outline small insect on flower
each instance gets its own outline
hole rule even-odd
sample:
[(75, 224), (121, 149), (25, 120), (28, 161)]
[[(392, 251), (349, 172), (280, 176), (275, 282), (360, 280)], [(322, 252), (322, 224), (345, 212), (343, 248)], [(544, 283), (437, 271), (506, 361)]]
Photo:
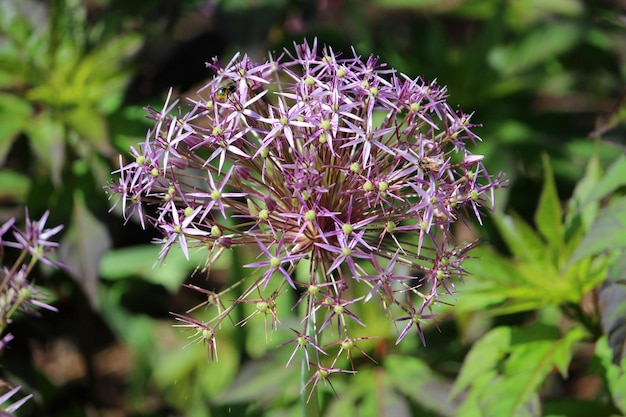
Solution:
[(221, 102), (225, 102), (230, 94), (234, 93), (236, 90), (236, 82), (231, 79), (223, 79), (215, 93), (215, 97), (217, 101)]
[(418, 164), (419, 168), (426, 172), (430, 172), (437, 173), (441, 170), (443, 163), (442, 161), (434, 158), (428, 157), (423, 157), (419, 159)]

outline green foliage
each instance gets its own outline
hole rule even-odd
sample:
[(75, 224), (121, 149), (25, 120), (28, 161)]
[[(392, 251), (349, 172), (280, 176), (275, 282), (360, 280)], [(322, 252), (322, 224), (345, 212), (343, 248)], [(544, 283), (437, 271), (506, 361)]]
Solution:
[[(456, 308), (466, 312), (487, 311), (491, 316), (542, 310), (558, 305), (563, 315), (573, 321), (565, 328), (552, 318), (540, 320), (528, 327), (502, 326), (489, 331), (474, 344), (465, 360), (452, 392), (453, 397), (465, 390), (466, 397), (458, 412), (458, 416), (530, 416), (541, 415), (540, 391), (555, 369), (566, 379), (573, 356), (583, 341), (594, 341), (600, 336), (600, 311), (583, 308), (585, 298), (606, 281), (609, 268), (615, 261), (615, 256), (626, 249), (623, 198), (615, 194), (626, 179), (626, 167), (622, 154), (608, 169), (607, 175), (601, 175), (596, 155), (590, 162), (586, 174), (577, 186), (564, 214), (558, 196), (548, 158), (544, 158), (544, 184), (535, 215), (536, 230), (517, 216), (496, 215), (496, 224), (514, 258), (510, 259), (486, 248), (468, 267), (475, 277)], [(626, 317), (623, 309), (614, 311), (612, 322), (619, 329), (623, 329), (623, 321)], [(611, 202), (606, 208), (599, 209), (603, 200), (614, 195)], [(612, 346), (613, 350), (623, 347), (623, 338)], [(608, 390), (622, 383), (619, 379), (610, 383)], [(613, 399), (618, 408), (619, 395)], [(594, 303), (602, 302), (599, 297)]]
[[(324, 416), (561, 416), (574, 417), (626, 415), (626, 308), (626, 206), (626, 162), (623, 137), (626, 101), (615, 94), (623, 89), (625, 73), (623, 12), (590, 0), (475, 0), (458, 2), (390, 0), (327, 2), (223, 1), (200, 11), (229, 50), (251, 50), (261, 44), (277, 51), (306, 36), (350, 54), (350, 44), (362, 55), (373, 54), (411, 76), (421, 74), (447, 86), (454, 103), (475, 111), (472, 121), (484, 124), (478, 150), (490, 172), (505, 171), (512, 187), (496, 196), (499, 211), (485, 220), (490, 233), (475, 237), (483, 242), (464, 266), (471, 274), (458, 289), (454, 307), (440, 306), (439, 327), (426, 328), (426, 347), (415, 337), (401, 347), (393, 345), (399, 329), (388, 326), (372, 301), (353, 305), (355, 312), (379, 338), (358, 343), (377, 363), (354, 351), (361, 372), (330, 379), (339, 397), (323, 382), (321, 408)], [(41, 319), (40, 335), (0, 357), (2, 378), (38, 395), (19, 409), (21, 416), (83, 416), (95, 412), (106, 414), (114, 402), (124, 414), (135, 417), (251, 415), (273, 417), (302, 416), (298, 363), (285, 367), (291, 348), (272, 348), (294, 337), (288, 328), (297, 327), (288, 304), (277, 306), (281, 323), (273, 341), (265, 341), (265, 318), (259, 314), (242, 327), (221, 330), (219, 363), (207, 364), (205, 346), (196, 344), (183, 348), (195, 335), (173, 326), (170, 311), (182, 312), (197, 304), (180, 285), (206, 279), (217, 289), (244, 275), (240, 266), (254, 259), (256, 254), (234, 251), (223, 256), (212, 271), (189, 275), (208, 255), (200, 249), (191, 251), (191, 261), (174, 252), (165, 265), (153, 266), (159, 248), (145, 245), (151, 236), (140, 235), (139, 227), (120, 233), (122, 219), (105, 217), (106, 201), (101, 189), (113, 168), (113, 148), (124, 149), (142, 140), (145, 111), (123, 104), (126, 83), (138, 74), (134, 54), (142, 46), (142, 60), (153, 76), (158, 70), (156, 63), (171, 52), (163, 41), (194, 27), (185, 18), (207, 2), (148, 2), (7, 0), (0, 2), (0, 191), (2, 215), (24, 203), (41, 212), (48, 207), (67, 230), (59, 253), (75, 267), (73, 278), (43, 275), (45, 284), (55, 289), (62, 320)], [(80, 346), (79, 362), (91, 372), (80, 380), (53, 380), (41, 352), (60, 338)], [(107, 343), (124, 347), (127, 356), (110, 361), (123, 370), (98, 375), (96, 355)], [(586, 376), (596, 391), (584, 396), (562, 387)], [(212, 44), (183, 53), (210, 60)], [(166, 70), (179, 74), (192, 68), (168, 63)], [(245, 305), (237, 312), (242, 320), (254, 311), (254, 305)], [(114, 385), (124, 392), (110, 394)]]
[[(488, 307), (493, 314), (506, 314), (522, 312), (541, 308), (547, 305), (578, 305), (585, 295), (605, 280), (610, 257), (606, 250), (619, 248), (620, 238), (610, 239), (611, 236), (597, 229), (598, 225), (605, 224), (623, 238), (623, 230), (612, 211), (603, 210), (598, 212), (601, 198), (613, 192), (621, 184), (614, 179), (626, 173), (626, 168), (620, 173), (614, 172), (624, 165), (621, 156), (608, 171), (614, 174), (600, 177), (595, 169), (598, 163), (597, 159), (591, 160), (586, 176), (581, 180), (564, 216), (556, 190), (549, 162), (544, 158), (545, 180), (535, 217), (536, 230), (517, 215), (495, 215), (496, 225), (514, 258), (509, 259), (488, 248), (480, 248), (476, 259), (468, 262), (468, 270), (479, 278), (470, 288), (457, 307), (461, 310), (471, 310)], [(602, 241), (596, 250), (589, 245)], [(594, 223), (590, 223), (590, 216), (597, 216)], [(605, 190), (604, 194), (598, 194), (596, 190)]]
[[(0, 33), (5, 39), (1, 48), (0, 70), (2, 91), (0, 97), (6, 112), (1, 112), (8, 121), (0, 138), (0, 160), (5, 159), (11, 145), (23, 134), (29, 139), (40, 166), (39, 175), (49, 174), (57, 186), (61, 184), (68, 159), (68, 151), (85, 159), (93, 174), (108, 172), (90, 153), (112, 156), (106, 116), (121, 106), (123, 90), (130, 74), (125, 60), (137, 49), (140, 38), (137, 34), (121, 35), (111, 39), (98, 39), (98, 30), (87, 25), (83, 7), (77, 2), (53, 1), (47, 11), (33, 2), (20, 2), (11, 0), (1, 3)], [(106, 177), (98, 177), (102, 185)], [(44, 13), (50, 13), (47, 21)]]
[(576, 344), (582, 340), (586, 335), (582, 328), (576, 327), (562, 335), (557, 327), (537, 324), (525, 328), (515, 327), (497, 327), (481, 338), (472, 348), (466, 358), (465, 363), (450, 395), (458, 395), (463, 389), (468, 389), (467, 396), (458, 411), (458, 416), (495, 416), (499, 415), (526, 416), (538, 415), (539, 401), (538, 391), (544, 381), (556, 368), (563, 377), (567, 377), (569, 364), (572, 358)]
[(606, 338), (602, 337), (598, 341), (596, 345), (595, 358), (598, 362), (599, 367), (601, 367), (601, 374), (605, 376), (609, 392), (614, 404), (618, 408), (622, 415), (626, 414), (626, 361), (622, 361), (621, 366), (616, 365), (612, 359), (612, 353)]
[[(177, 292), (191, 271), (204, 262), (206, 255), (198, 251), (190, 251), (190, 260), (187, 260), (182, 252), (173, 252), (166, 263), (159, 265), (155, 264), (159, 251), (159, 247), (154, 245), (143, 245), (130, 248), (108, 251), (102, 258), (100, 264), (100, 274), (103, 279), (121, 281), (131, 278), (139, 278), (153, 284), (160, 285), (173, 293)], [(232, 257), (226, 252), (214, 266), (214, 270), (226, 269), (232, 261)]]
[(52, 215), (68, 226), (61, 257), (73, 267), (70, 272), (93, 305), (97, 296), (99, 259), (111, 246), (108, 229), (95, 214), (105, 209), (106, 200), (100, 189), (108, 180), (112, 165), (105, 159), (114, 156), (107, 117), (121, 107), (125, 87), (130, 75), (129, 57), (137, 50), (141, 37), (138, 33), (118, 34), (112, 37), (103, 36), (101, 26), (88, 24), (84, 3), (76, 1), (55, 0), (46, 4), (33, 1), (10, 0), (0, 3), (0, 126), (0, 159), (4, 166), (3, 200), (15, 204), (28, 204), (34, 212), (55, 206)]

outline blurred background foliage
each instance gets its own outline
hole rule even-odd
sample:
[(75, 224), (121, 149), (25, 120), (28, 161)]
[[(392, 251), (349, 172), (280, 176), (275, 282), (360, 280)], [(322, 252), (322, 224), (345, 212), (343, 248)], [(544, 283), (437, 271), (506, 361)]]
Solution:
[[(207, 363), (206, 350), (196, 344), (183, 349), (189, 335), (172, 326), (171, 312), (182, 312), (203, 301), (182, 283), (220, 289), (244, 274), (240, 267), (253, 254), (235, 250), (220, 259), (208, 276), (191, 273), (204, 259), (199, 252), (189, 262), (174, 252), (162, 268), (152, 268), (159, 248), (149, 244), (155, 235), (111, 212), (103, 188), (129, 148), (142, 140), (149, 126), (144, 106), (160, 107), (169, 86), (179, 95), (191, 95), (211, 75), (203, 65), (215, 55), (226, 61), (238, 50), (263, 60), (267, 53), (313, 37), (343, 53), (372, 54), (412, 77), (420, 75), (448, 86), (451, 104), (473, 113), (483, 140), (477, 147), (491, 173), (505, 172), (511, 185), (497, 194), (498, 210), (482, 228), (459, 229), (459, 240), (479, 238), (484, 242), (467, 265), (472, 274), (457, 292), (456, 308), (443, 306), (438, 324), (427, 330), (425, 348), (416, 336), (395, 347), (396, 330), (368, 304), (358, 305), (359, 314), (379, 338), (358, 345), (379, 363), (375, 364), (356, 351), (351, 359), (358, 363), (359, 374), (332, 379), (340, 397), (325, 389), (323, 415), (394, 416), (626, 416), (626, 378), (618, 366), (625, 353), (626, 305), (624, 249), (626, 245), (625, 160), (626, 5), (618, 0), (225, 0), (221, 1), (3, 0), (0, 6), (0, 220), (21, 215), (26, 204), (35, 218), (49, 208), (52, 224), (66, 224), (59, 257), (73, 268), (71, 276), (41, 268), (36, 282), (53, 294), (60, 313), (44, 313), (42, 318), (20, 317), (9, 326), (16, 339), (0, 358), (2, 379), (36, 395), (18, 411), (18, 416), (300, 416), (298, 366), (284, 367), (291, 349), (273, 347), (292, 338), (289, 305), (280, 306), (282, 326), (268, 343), (261, 316), (242, 328), (223, 327), (219, 342), (219, 363)], [(243, 305), (238, 313), (242, 319), (251, 313)]]

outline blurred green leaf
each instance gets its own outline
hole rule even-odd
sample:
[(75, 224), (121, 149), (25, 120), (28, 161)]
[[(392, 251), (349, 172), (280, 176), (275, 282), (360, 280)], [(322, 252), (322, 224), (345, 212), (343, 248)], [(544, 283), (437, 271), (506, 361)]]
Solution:
[(598, 181), (602, 180), (602, 171), (597, 150), (594, 151), (587, 165), (584, 176), (577, 182), (572, 196), (568, 202), (565, 219), (566, 235), (566, 239), (577, 233), (585, 233), (589, 230), (594, 219), (597, 213), (598, 207), (597, 201), (593, 201), (589, 196), (596, 190)]
[(483, 395), (480, 399), (481, 416), (496, 417), (500, 416), (525, 417), (541, 417), (541, 405), (539, 397), (535, 391), (523, 389), (523, 381), (501, 378), (497, 378), (491, 383), (489, 388), (482, 393)]
[[(599, 126), (595, 130), (589, 134), (589, 137), (600, 137), (610, 131), (616, 128), (626, 122), (626, 94), (622, 94), (617, 104), (610, 114), (598, 121)], [(602, 37), (602, 34), (599, 34), (599, 37)]]
[(29, 122), (32, 111), (30, 104), (28, 102), (17, 96), (0, 92), (0, 164), (3, 164), (8, 152), (16, 137)]
[(33, 151), (38, 157), (39, 161), (48, 167), (50, 175), (54, 184), (61, 185), (61, 173), (66, 159), (65, 138), (65, 130), (62, 124), (59, 120), (53, 118), (51, 114), (47, 112), (42, 112), (24, 128), (31, 141)]
[(93, 309), (97, 310), (97, 294), (99, 282), (98, 266), (101, 258), (110, 248), (112, 243), (106, 228), (88, 209), (81, 191), (76, 189), (72, 214), (72, 221), (60, 245), (59, 254), (63, 262), (71, 267), (70, 274), (82, 289), (89, 301)]
[(608, 343), (613, 353), (613, 363), (626, 362), (626, 320), (626, 250), (621, 250), (616, 257), (617, 259), (608, 272), (607, 277), (598, 294), (598, 301), (602, 308), (600, 315), (603, 330), (608, 338)]
[(112, 286), (109, 288), (101, 286), (98, 292), (98, 303), (102, 316), (106, 321), (108, 325), (115, 333), (117, 338), (119, 338), (132, 349), (140, 354), (136, 361), (141, 362), (151, 361), (156, 353), (154, 337), (160, 332), (156, 329), (161, 323), (145, 315), (133, 315), (121, 306), (121, 299), (124, 295), (122, 286)]
[[(188, 261), (180, 250), (171, 250), (165, 263), (160, 266), (157, 262), (160, 250), (159, 245), (144, 245), (108, 251), (102, 259), (100, 265), (100, 273), (103, 278), (113, 280), (123, 279), (135, 276), (155, 284), (162, 285), (171, 292), (176, 292), (182, 283), (197, 266), (202, 264), (208, 254), (201, 251), (190, 250)], [(231, 257), (230, 252), (225, 251), (213, 265), (212, 269), (225, 269), (229, 267)]]
[(554, 178), (547, 155), (544, 155), (543, 159), (544, 179), (544, 183), (537, 209), (535, 213), (535, 222), (539, 231), (547, 242), (551, 244), (553, 248), (561, 256), (564, 244), (563, 236), (561, 204), (557, 192)]
[(562, 376), (566, 379), (569, 375), (568, 370), (576, 348), (576, 343), (580, 342), (589, 336), (583, 329), (582, 327), (574, 327), (569, 329), (560, 342), (554, 345), (554, 352), (552, 360)]
[[(346, 382), (346, 386), (341, 388), (339, 398), (331, 403), (324, 413), (325, 417), (342, 417), (346, 415), (357, 415), (365, 417), (378, 417), (382, 416), (409, 417), (413, 416), (411, 404), (403, 392), (411, 391), (411, 399), (415, 400), (414, 390), (410, 389), (411, 381), (402, 392), (396, 388), (408, 381), (404, 378), (396, 381), (397, 372), (388, 372), (389, 368), (376, 368), (360, 369), (357, 374), (341, 378)], [(421, 409), (419, 415), (424, 417), (441, 416), (442, 414), (428, 412), (430, 400), (425, 404), (412, 402)], [(390, 356), (391, 360), (398, 359), (402, 360), (401, 356)], [(392, 365), (395, 370), (397, 365)]]
[(448, 400), (451, 384), (442, 377), (436, 374), (428, 365), (418, 358), (413, 358), (405, 356), (390, 356), (385, 359), (384, 366), (388, 373), (390, 384), (397, 390), (405, 395), (416, 403), (425, 408), (434, 411), (440, 415), (445, 416), (454, 416), (457, 404), (453, 401)]
[(550, 264), (542, 264), (528, 263), (511, 260), (489, 249), (478, 248), (474, 251), (475, 259), (467, 259), (463, 265), (469, 273), (477, 278), (467, 283), (455, 309), (462, 312), (483, 311), (489, 314), (502, 315), (541, 308), (547, 305), (568, 302), (581, 295), (571, 287), (576, 283), (561, 278), (557, 270)]
[(212, 401), (216, 404), (225, 404), (246, 402), (261, 403), (267, 405), (279, 399), (288, 398), (294, 399), (299, 396), (300, 386), (300, 367), (295, 365), (286, 367), (282, 361), (270, 353), (262, 358), (246, 362), (228, 388)]
[(620, 367), (612, 362), (612, 352), (607, 342), (607, 338), (603, 336), (597, 341), (596, 345), (595, 356), (598, 358), (604, 369), (608, 385), (608, 389), (611, 395), (614, 405), (624, 414), (626, 414), (626, 361), (622, 361)]
[(599, 399), (581, 399), (570, 397), (566, 397), (553, 399), (546, 399), (543, 403), (543, 417), (587, 417), (591, 416), (598, 417), (611, 417), (615, 416), (615, 408), (611, 405)]
[(26, 176), (10, 170), (0, 170), (0, 201), (8, 201), (17, 203), (21, 203), (25, 202), (31, 182), (30, 178)]
[(381, 7), (390, 8), (426, 8), (438, 5), (440, 2), (437, 0), (373, 0), (373, 2)]
[(585, 206), (589, 204), (595, 203), (614, 192), (621, 187), (626, 186), (626, 156), (622, 154), (618, 156), (618, 157), (601, 177), (586, 198), (582, 204)]
[[(196, 396), (204, 400), (213, 397), (225, 388), (235, 376), (239, 363), (237, 350), (230, 339), (222, 338), (218, 343), (219, 362), (207, 362), (207, 353), (206, 346), (202, 343), (196, 343), (183, 348), (188, 341), (172, 347), (170, 343), (162, 343), (157, 347), (158, 352), (152, 365), (154, 370), (153, 377), (157, 385), (167, 391), (171, 392), (167, 394), (177, 403), (182, 404)], [(192, 340), (196, 337), (193, 333), (184, 336), (191, 336)], [(180, 329), (169, 329), (173, 332), (180, 332)], [(181, 343), (186, 339), (177, 338)]]
[(506, 216), (496, 214), (494, 217), (495, 222), (502, 237), (511, 251), (520, 261), (537, 265), (547, 265), (550, 261), (549, 254), (543, 241), (533, 228), (517, 215)]
[(464, 266), (471, 276), (477, 278), (468, 280), (463, 288), (463, 297), (460, 297), (455, 306), (455, 312), (464, 312), (483, 311), (491, 307), (495, 307), (503, 302), (507, 299), (507, 294), (501, 289), (512, 285), (516, 285), (523, 282), (523, 278), (518, 274), (512, 261), (495, 252), (491, 248), (485, 247), (474, 249), (474, 257), (465, 261)]
[(229, 11), (236, 10), (248, 10), (251, 8), (257, 8), (261, 6), (265, 6), (269, 5), (275, 7), (281, 7), (285, 5), (286, 0), (231, 0), (223, 2), (224, 10)]
[[(480, 408), (480, 416), (541, 416), (538, 392), (540, 386), (555, 366), (565, 374), (571, 360), (575, 344), (586, 335), (581, 329), (573, 329), (562, 338), (555, 327), (536, 324), (527, 328), (513, 327), (499, 327), (489, 332), (474, 345), (465, 359), (462, 369), (451, 395), (455, 396), (468, 387), (470, 392), (465, 400), (471, 404), (462, 406), (460, 415), (472, 415)], [(485, 375), (491, 375), (489, 383), (485, 383)]]
[(496, 368), (496, 364), (500, 361), (505, 351), (509, 348), (511, 341), (511, 329), (507, 327), (499, 327), (491, 330), (475, 343), (465, 358), (463, 365), (450, 394), (451, 397), (455, 397), (474, 383), (480, 375), (486, 374)]
[(586, 257), (594, 256), (612, 250), (620, 249), (621, 250), (626, 249), (626, 198), (622, 197), (611, 202), (609, 206), (600, 211), (588, 234), (584, 238), (569, 260), (567, 265), (571, 265)]
[(527, 71), (571, 49), (578, 41), (581, 35), (581, 29), (577, 24), (566, 22), (552, 22), (552, 24), (538, 26), (526, 31), (520, 41), (514, 44), (499, 47), (493, 50), (489, 57), (490, 64), (505, 77), (510, 77)]
[(623, 360), (621, 369), (614, 369), (618, 367), (612, 367), (609, 373), (609, 385), (612, 395), (613, 401), (622, 413), (626, 414), (626, 366), (623, 365), (626, 364), (626, 361)]
[(527, 0), (522, 2), (509, 3), (511, 8), (510, 15), (511, 24), (517, 27), (523, 27), (526, 25), (548, 20), (555, 16), (566, 17), (577, 17), (586, 10), (583, 4), (580, 0)]
[(111, 156), (114, 150), (109, 142), (108, 130), (105, 118), (99, 113), (92, 108), (85, 106), (79, 106), (67, 112), (66, 117), (69, 127), (73, 128), (79, 135), (102, 154), (106, 156)]

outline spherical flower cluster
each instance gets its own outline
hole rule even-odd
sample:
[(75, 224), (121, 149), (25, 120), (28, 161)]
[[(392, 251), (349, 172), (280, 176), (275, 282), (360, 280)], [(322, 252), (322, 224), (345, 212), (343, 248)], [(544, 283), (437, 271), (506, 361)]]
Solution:
[[(42, 301), (46, 296), (29, 281), (29, 276), (36, 264), (41, 262), (55, 268), (68, 268), (67, 266), (53, 259), (52, 255), (60, 244), (50, 239), (63, 229), (62, 225), (46, 229), (45, 227), (49, 214), (47, 210), (39, 220), (31, 220), (26, 209), (26, 224), (23, 230), (15, 226), (15, 219), (11, 218), (0, 226), (0, 337), (0, 353), (11, 338), (11, 334), (3, 335), (4, 330), (11, 321), (12, 315), (17, 311), (34, 315), (38, 315), (37, 308), (42, 308), (56, 312), (55, 308)], [(4, 262), (5, 249), (13, 250), (20, 253), (10, 266)], [(5, 237), (12, 231), (13, 239)]]
[[(155, 125), (139, 149), (132, 149), (134, 161), (121, 166), (111, 188), (127, 217), (137, 213), (143, 225), (147, 221), (163, 233), (161, 260), (176, 243), (186, 255), (191, 247), (209, 248), (209, 266), (224, 251), (240, 245), (252, 245), (260, 256), (247, 266), (255, 279), (236, 302), (255, 302), (258, 315), (263, 315), (277, 325), (276, 299), (292, 288), (300, 294), (302, 325), (291, 342), (317, 370), (311, 385), (342, 369), (322, 363), (326, 346), (340, 344), (342, 351), (354, 348), (358, 339), (348, 333), (348, 321), (365, 325), (350, 306), (375, 299), (399, 326), (398, 343), (415, 327), (423, 341), (422, 322), (434, 318), (431, 309), (441, 295), (454, 292), (453, 279), (464, 274), (461, 264), (472, 244), (456, 247), (449, 230), (452, 224), (474, 215), (480, 221), (480, 207), (493, 205), (493, 190), (502, 185), (502, 179), (490, 177), (482, 164), (483, 155), (474, 155), (465, 147), (479, 139), (471, 130), (470, 116), (448, 106), (446, 88), (398, 73), (371, 57), (364, 61), (358, 55), (342, 58), (325, 46), (319, 55), (316, 43), (295, 45), (295, 53), (287, 52), (262, 64), (254, 64), (248, 56), (236, 56), (224, 67), (215, 59), (208, 66), (216, 76), (201, 89), (186, 111), (168, 100), (161, 111), (150, 111)], [(180, 314), (177, 319), (196, 330), (196, 340), (207, 343), (211, 355), (217, 357), (216, 332), (235, 306), (220, 309), (223, 293), (196, 288), (208, 295), (210, 303), (218, 307), (215, 316), (206, 321)], [(296, 280), (294, 270), (303, 261), (309, 269), (307, 281)], [(354, 286), (367, 286), (366, 296), (354, 297)], [(322, 332), (332, 333), (332, 339), (322, 341)], [(399, 266), (409, 276), (397, 274)]]

